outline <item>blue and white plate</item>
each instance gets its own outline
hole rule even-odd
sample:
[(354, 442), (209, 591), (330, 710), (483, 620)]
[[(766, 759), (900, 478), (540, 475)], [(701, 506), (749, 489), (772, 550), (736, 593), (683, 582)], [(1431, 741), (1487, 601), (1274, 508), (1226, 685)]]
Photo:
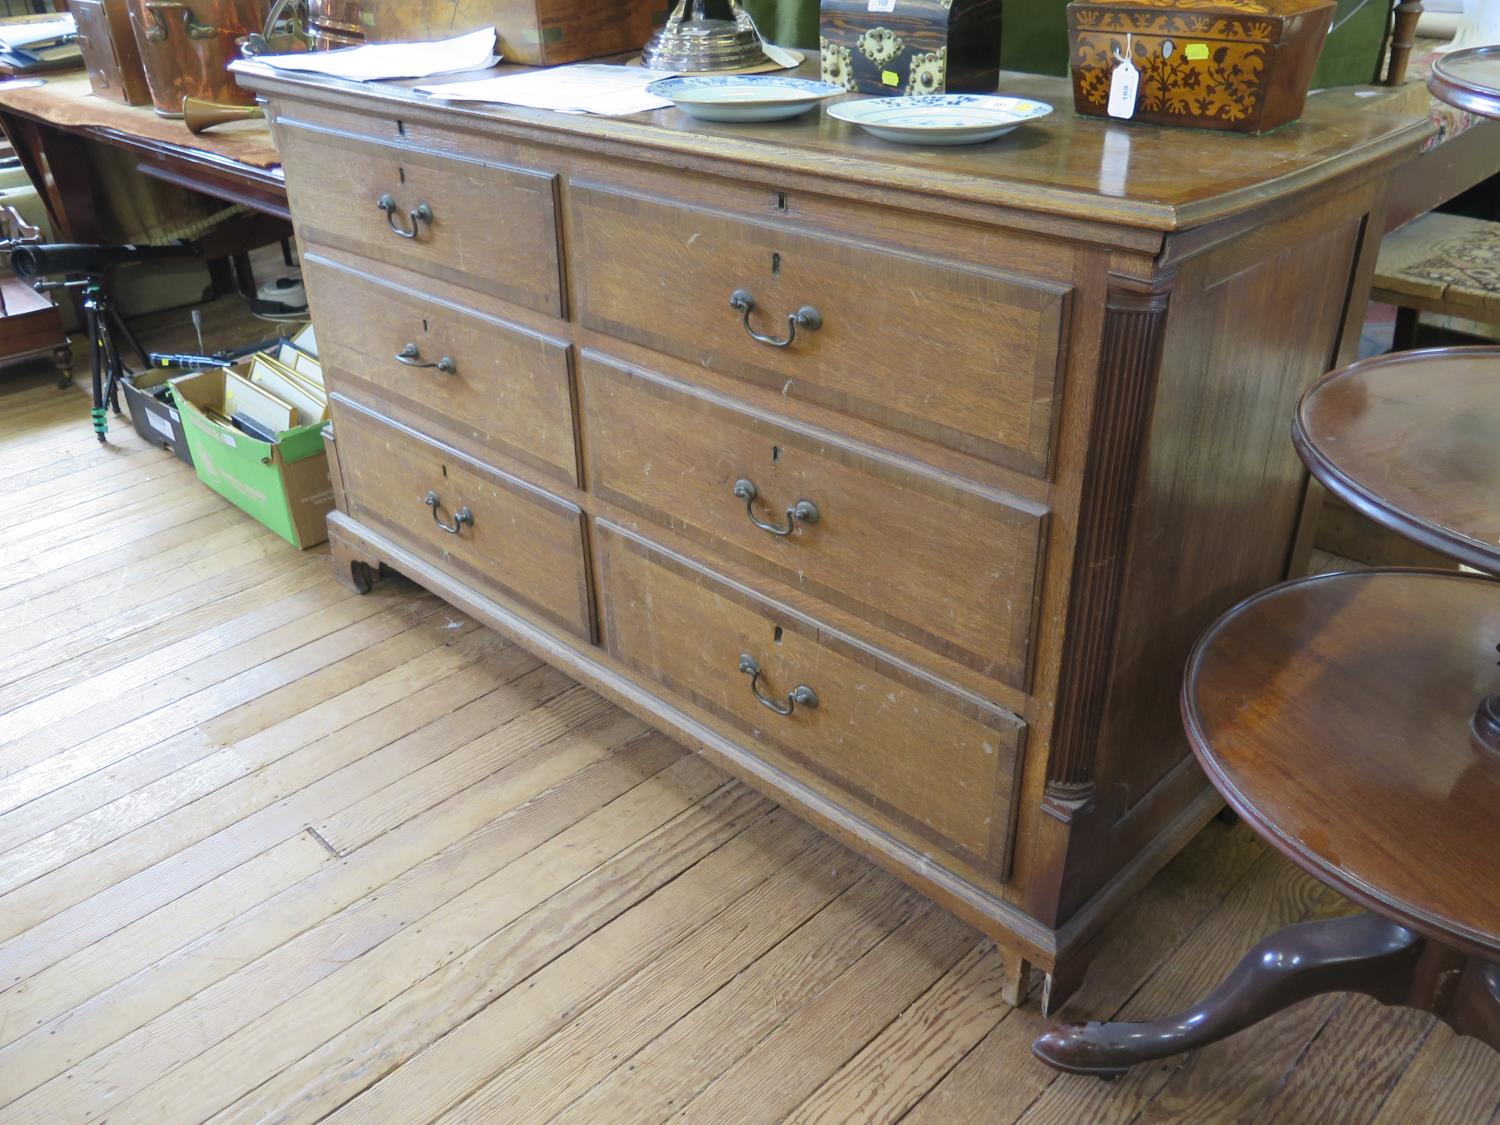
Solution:
[(686, 113), (705, 120), (731, 122), (771, 121), (799, 116), (816, 106), (822, 99), (847, 92), (842, 87), (819, 81), (776, 75), (720, 75), (670, 78), (651, 83), (646, 89), (648, 93), (671, 100)]
[(876, 97), (844, 102), (829, 108), (829, 116), (859, 125), (876, 136), (891, 142), (921, 145), (959, 145), (985, 142), (1007, 133), (1022, 123), (1043, 117), (1052, 112), (1053, 106), (1036, 100), (1009, 96), (965, 94)]

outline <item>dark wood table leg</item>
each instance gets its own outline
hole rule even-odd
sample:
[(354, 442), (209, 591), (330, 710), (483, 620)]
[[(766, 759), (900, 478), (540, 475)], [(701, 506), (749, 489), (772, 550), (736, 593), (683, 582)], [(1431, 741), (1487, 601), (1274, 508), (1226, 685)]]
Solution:
[(61, 129), (48, 127), (16, 114), (0, 113), (0, 124), (43, 202), (57, 240), (98, 244), (103, 241), (103, 231), (97, 217), (99, 212), (85, 140)]
[(1371, 914), (1287, 926), (1258, 944), (1214, 991), (1192, 1008), (1174, 1016), (1147, 1023), (1088, 1023), (1061, 1026), (1040, 1036), (1033, 1044), (1033, 1052), (1043, 1061), (1062, 1071), (1112, 1078), (1122, 1075), (1131, 1065), (1176, 1054), (1221, 1040), (1305, 999), (1328, 992), (1362, 992), (1388, 1004), (1409, 1002), (1417, 986), (1426, 940), (1406, 928)]

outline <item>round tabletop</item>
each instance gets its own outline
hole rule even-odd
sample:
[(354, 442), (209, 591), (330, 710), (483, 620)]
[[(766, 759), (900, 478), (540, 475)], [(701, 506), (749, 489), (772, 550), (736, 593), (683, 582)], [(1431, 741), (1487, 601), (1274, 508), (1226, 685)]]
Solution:
[(1500, 118), (1500, 46), (1483, 46), (1437, 55), (1428, 82), (1429, 91), (1438, 99), (1465, 110), (1491, 118)]
[(1473, 741), (1469, 726), (1478, 700), (1499, 688), (1500, 583), (1490, 578), (1435, 571), (1364, 571), (1314, 576), (1267, 590), (1238, 605), (1209, 629), (1191, 655), (1181, 697), (1186, 729), (1200, 762), (1226, 801), (1273, 845), (1314, 876), (1377, 912), (1436, 940), (1494, 959), (1500, 948), (1500, 754)]
[(1500, 346), (1401, 352), (1362, 361), (1324, 377), (1303, 396), (1293, 426), (1294, 445), (1314, 476), (1337, 496), (1372, 519), (1406, 537), (1477, 569), (1500, 574)]

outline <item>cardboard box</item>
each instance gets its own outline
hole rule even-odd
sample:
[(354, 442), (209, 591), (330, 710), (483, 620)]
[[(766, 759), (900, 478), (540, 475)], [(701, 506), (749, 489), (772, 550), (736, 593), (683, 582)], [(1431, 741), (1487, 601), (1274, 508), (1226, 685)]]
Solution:
[(177, 368), (147, 369), (136, 375), (126, 374), (122, 381), (125, 400), (136, 432), (146, 441), (170, 450), (181, 460), (189, 465), (193, 464), (179, 412), (170, 402), (158, 399), (153, 392), (166, 384), (171, 377), (181, 373)]
[(203, 482), (295, 546), (305, 549), (327, 540), (326, 516), (334, 504), (321, 421), (284, 431), (276, 443), (263, 442), (208, 414), (223, 414), (225, 371), (219, 368), (172, 379), (172, 387), (197, 474)]

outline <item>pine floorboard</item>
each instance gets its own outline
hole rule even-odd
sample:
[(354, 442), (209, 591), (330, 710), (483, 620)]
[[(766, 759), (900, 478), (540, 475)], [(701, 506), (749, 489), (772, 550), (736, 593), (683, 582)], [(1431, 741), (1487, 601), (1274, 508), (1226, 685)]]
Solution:
[[(324, 547), (298, 553), (199, 485), (190, 470), (115, 421), (107, 448), (93, 440), (84, 395), (25, 372), (0, 374), (0, 1001), (0, 1123), (481, 1122), (1109, 1122), (1326, 1121), (1500, 1123), (1500, 1056), (1421, 1015), (1350, 997), (1319, 997), (1220, 1045), (1140, 1068), (1116, 1084), (1056, 1075), (1029, 1056), (1028, 1043), (1045, 1025), (1034, 1000), (1013, 1010), (999, 998), (1003, 966), (993, 943), (786, 812), (413, 585), (396, 578), (361, 599), (334, 582)], [(1159, 1016), (1198, 998), (1267, 930), (1300, 919), (1341, 914), (1350, 905), (1266, 849), (1245, 827), (1214, 822), (1153, 880), (1103, 936), (1100, 956), (1062, 1017)]]

